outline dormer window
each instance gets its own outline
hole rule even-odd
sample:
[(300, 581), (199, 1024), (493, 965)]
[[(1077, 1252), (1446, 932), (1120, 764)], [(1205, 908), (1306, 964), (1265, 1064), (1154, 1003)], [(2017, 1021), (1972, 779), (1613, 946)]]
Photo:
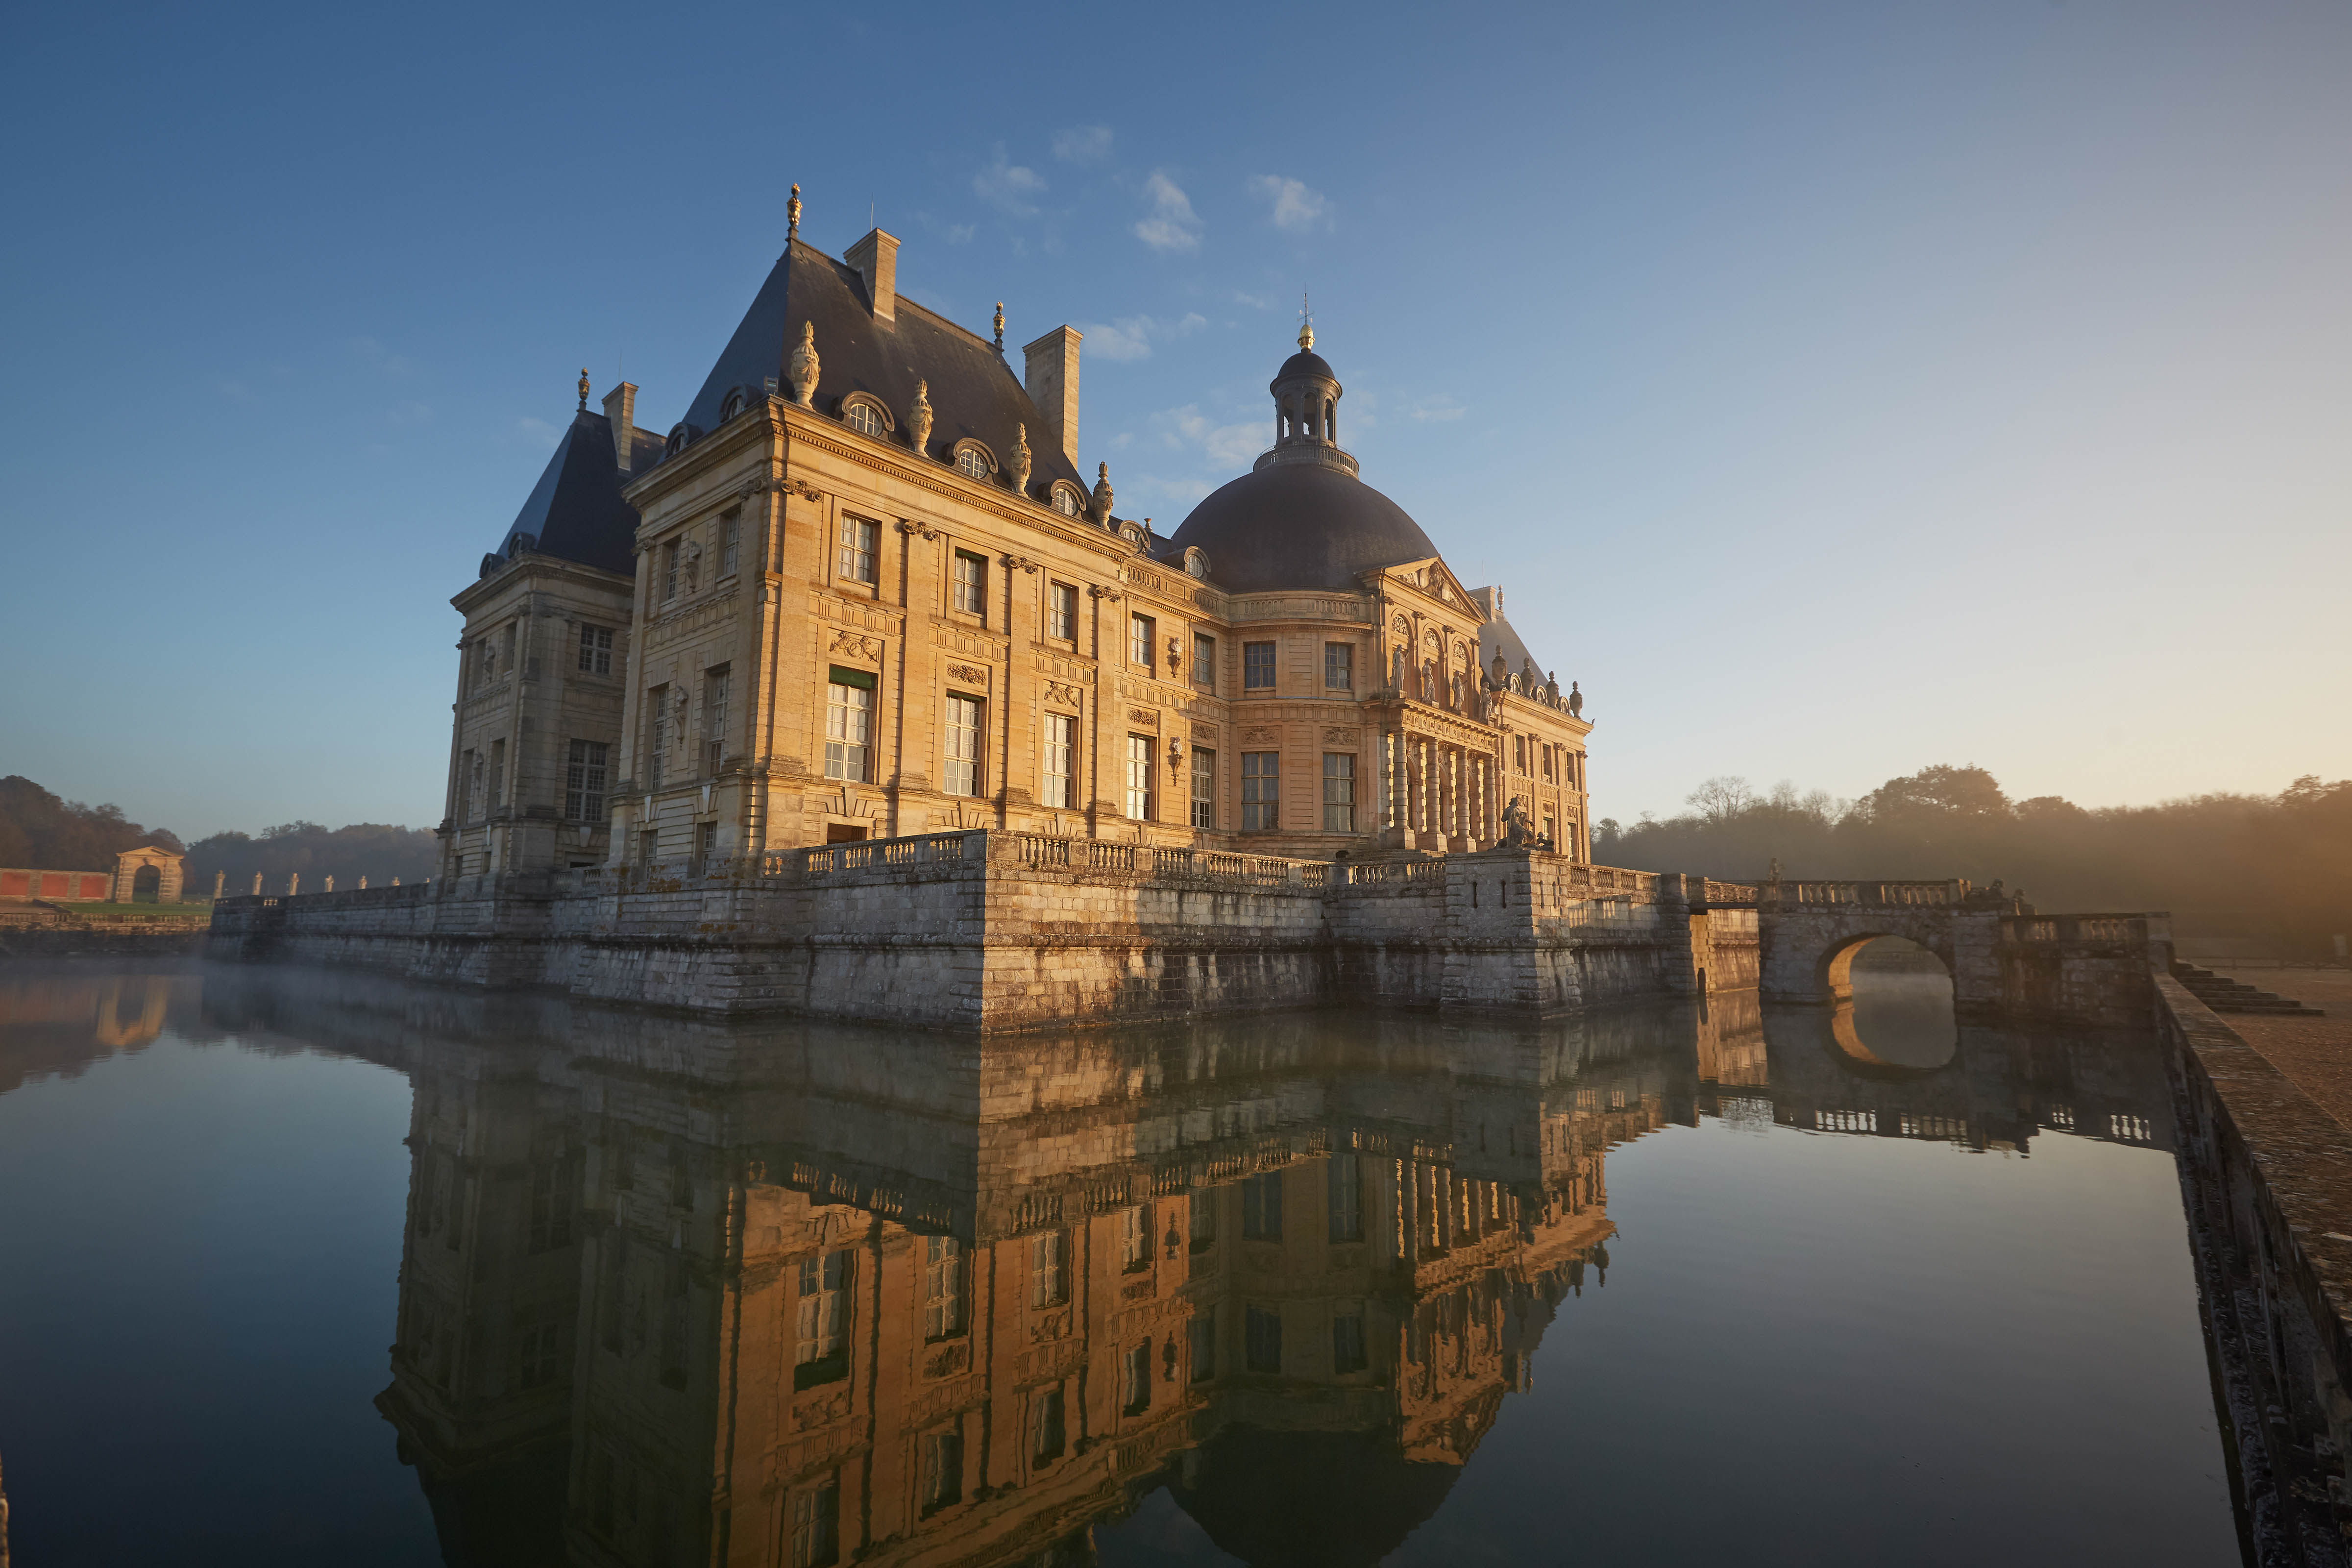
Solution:
[(982, 444), (974, 440), (966, 439), (957, 443), (953, 452), (953, 462), (957, 469), (969, 478), (984, 482), (995, 472), (996, 465), (992, 457)]
[(689, 427), (681, 423), (669, 434), (666, 446), (666, 455), (676, 456), (684, 450), (689, 440)]
[(742, 411), (745, 405), (744, 395), (740, 389), (736, 389), (728, 394), (722, 405), (721, 413), (722, 422), (731, 419)]
[(1196, 547), (1188, 547), (1185, 553), (1185, 570), (1188, 574), (1197, 579), (1205, 579), (1209, 574), (1209, 565), (1205, 553)]
[(1056, 481), (1052, 487), (1050, 501), (1053, 510), (1066, 517), (1076, 518), (1081, 515), (1085, 505), (1084, 498), (1076, 488), (1066, 481)]
[(895, 427), (895, 421), (887, 407), (871, 395), (864, 393), (851, 393), (842, 400), (841, 417), (844, 423), (863, 435), (877, 439), (885, 438)]

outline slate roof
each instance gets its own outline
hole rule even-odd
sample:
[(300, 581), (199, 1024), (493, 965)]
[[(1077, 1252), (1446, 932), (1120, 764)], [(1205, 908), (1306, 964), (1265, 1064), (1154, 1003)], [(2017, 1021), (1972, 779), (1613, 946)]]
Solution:
[(1533, 661), (1531, 654), (1507, 619), (1498, 617), (1487, 620), (1479, 629), (1481, 671), (1491, 675), (1493, 659), (1498, 651), (1505, 656), (1507, 675), (1520, 675), (1528, 664), (1533, 664), (1538, 679), (1544, 679), (1548, 673), (1543, 666)]
[(1009, 363), (992, 343), (898, 294), (892, 321), (873, 317), (862, 277), (856, 270), (795, 238), (776, 263), (684, 416), (693, 439), (717, 429), (728, 394), (740, 387), (751, 403), (767, 395), (769, 378), (785, 387), (784, 364), (805, 322), (813, 322), (821, 374), (812, 402), (824, 414), (837, 416), (844, 395), (863, 391), (887, 405), (898, 427), (888, 438), (904, 447), (918, 380), (928, 381), (928, 399), (935, 417), (927, 455), (942, 461), (961, 438), (978, 439), (1002, 465), (1009, 462), (1017, 426), (1026, 424), (1032, 458), (1031, 500), (1042, 500), (1056, 479), (1089, 488), (1056, 442)]
[[(602, 414), (582, 408), (564, 431), (533, 489), (499, 546), (494, 558), (510, 557), (519, 535), (530, 537), (532, 550), (625, 575), (634, 574), (633, 541), (640, 515), (623, 498), (623, 487), (632, 476), (617, 465), (610, 421)], [(632, 430), (633, 463), (640, 470), (661, 453), (662, 438), (650, 431)], [(485, 558), (484, 574), (493, 568), (493, 558)]]
[(1339, 468), (1314, 463), (1276, 463), (1235, 479), (1201, 500), (1171, 539), (1176, 552), (1196, 546), (1207, 555), (1210, 581), (1231, 594), (1282, 590), (1356, 590), (1360, 571), (1428, 558), (1439, 553), (1412, 517), (1381, 492)]

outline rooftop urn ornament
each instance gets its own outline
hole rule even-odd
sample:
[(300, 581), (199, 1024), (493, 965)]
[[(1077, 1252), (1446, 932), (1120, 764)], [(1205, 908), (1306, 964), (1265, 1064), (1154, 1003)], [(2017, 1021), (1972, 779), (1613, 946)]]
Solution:
[(1005, 320), (1003, 302), (997, 301), (993, 321), (995, 351), (1001, 354), (1003, 348)]
[(586, 367), (582, 368), (577, 384), (580, 409), (584, 411), (591, 388), (590, 377)]
[(934, 422), (933, 411), (928, 398), (928, 381), (919, 380), (915, 399), (908, 412), (909, 437), (914, 449), (919, 455), (927, 452), (929, 439)]
[(1108, 478), (1108, 463), (1104, 462), (1098, 465), (1098, 480), (1092, 492), (1092, 499), (1099, 521), (1106, 527), (1110, 525), (1114, 493)]
[(788, 229), (788, 244), (796, 238), (802, 208), (800, 188), (795, 182), (791, 187), (791, 192), (787, 205)]
[(1009, 476), (1013, 491), (1025, 499), (1033, 464), (1033, 455), (1026, 439), (1025, 424), (1016, 426), (1016, 440), (1010, 453)]
[(1554, 705), (1558, 705), (1559, 699), (1556, 671), (1549, 673), (1546, 688), (1546, 697), (1548, 701)]
[(794, 402), (804, 407), (813, 406), (814, 393), (819, 378), (821, 361), (814, 342), (814, 323), (804, 321), (800, 342), (792, 353), (786, 366), (787, 378), (793, 389)]
[(1580, 717), (1583, 700), (1577, 683), (1572, 680), (1570, 692), (1568, 701), (1569, 711), (1572, 716)]
[(1507, 666), (1504, 654), (1498, 649), (1494, 657), (1491, 672), (1491, 685), (1499, 690), (1507, 687)]

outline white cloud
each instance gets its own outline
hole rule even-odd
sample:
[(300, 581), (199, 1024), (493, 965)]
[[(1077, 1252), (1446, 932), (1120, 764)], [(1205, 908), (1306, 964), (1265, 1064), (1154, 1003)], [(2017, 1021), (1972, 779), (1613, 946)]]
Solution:
[(1038, 211), (1034, 199), (1047, 190), (1045, 180), (1026, 166), (1011, 164), (1002, 143), (993, 150), (992, 162), (973, 176), (972, 188), (976, 195), (1011, 216), (1028, 216)]
[(1250, 194), (1269, 204), (1271, 219), (1278, 228), (1296, 233), (1308, 232), (1327, 221), (1328, 207), (1327, 198), (1297, 179), (1273, 175), (1258, 175), (1247, 182)]
[(1265, 447), (1269, 439), (1267, 421), (1219, 424), (1202, 413), (1195, 404), (1152, 414), (1150, 423), (1161, 444), (1171, 449), (1198, 452), (1222, 471), (1247, 467)]
[(1409, 416), (1417, 422), (1450, 422), (1461, 419), (1466, 416), (1467, 410), (1449, 397), (1442, 396), (1434, 400), (1422, 404), (1410, 411)]
[(1132, 361), (1150, 357), (1153, 342), (1188, 335), (1207, 326), (1205, 318), (1194, 311), (1179, 318), (1157, 318), (1144, 314), (1121, 318), (1110, 323), (1091, 323), (1082, 326), (1083, 352), (1115, 361)]
[(350, 340), (348, 346), (354, 354), (364, 362), (390, 374), (402, 374), (414, 369), (414, 362), (407, 357), (389, 351), (381, 342), (372, 337), (362, 336)]
[(1081, 165), (1098, 163), (1107, 161), (1112, 153), (1113, 133), (1108, 126), (1068, 127), (1055, 132), (1052, 143), (1053, 155), (1060, 161)]
[(396, 405), (387, 412), (387, 422), (395, 426), (415, 426), (431, 423), (435, 417), (435, 410), (430, 404), (415, 400), (408, 400)]
[(1132, 232), (1151, 248), (1163, 252), (1187, 252), (1198, 249), (1202, 224), (1193, 210), (1186, 194), (1161, 172), (1153, 172), (1144, 187), (1152, 207), (1151, 215), (1135, 225)]
[(1270, 310), (1276, 309), (1276, 301), (1270, 297), (1255, 295), (1235, 289), (1230, 296), (1231, 301), (1250, 306), (1260, 310)]
[(551, 425), (540, 419), (526, 416), (517, 420), (517, 429), (521, 437), (540, 447), (551, 448), (557, 443), (561, 433)]

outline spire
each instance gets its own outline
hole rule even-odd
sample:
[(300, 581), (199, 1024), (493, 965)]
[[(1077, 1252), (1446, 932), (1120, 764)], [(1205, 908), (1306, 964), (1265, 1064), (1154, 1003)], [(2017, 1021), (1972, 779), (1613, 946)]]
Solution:
[(787, 205), (788, 228), (788, 246), (797, 236), (797, 229), (801, 216), (802, 205), (799, 185), (795, 183), (791, 185), (791, 194)]
[(1001, 356), (1003, 347), (1005, 320), (1003, 301), (997, 301), (993, 320), (995, 350)]
[(583, 367), (578, 380), (577, 386), (580, 410), (584, 411), (591, 386), (590, 379), (586, 368)]
[(1356, 474), (1356, 461), (1338, 447), (1337, 408), (1343, 391), (1329, 364), (1313, 351), (1314, 332), (1308, 299), (1302, 293), (1297, 352), (1283, 363), (1268, 388), (1276, 405), (1274, 446), (1257, 460), (1259, 468), (1274, 462), (1310, 462)]
[(1310, 310), (1306, 291), (1302, 290), (1301, 328), (1297, 341), (1301, 351), (1311, 350), (1315, 341)]

